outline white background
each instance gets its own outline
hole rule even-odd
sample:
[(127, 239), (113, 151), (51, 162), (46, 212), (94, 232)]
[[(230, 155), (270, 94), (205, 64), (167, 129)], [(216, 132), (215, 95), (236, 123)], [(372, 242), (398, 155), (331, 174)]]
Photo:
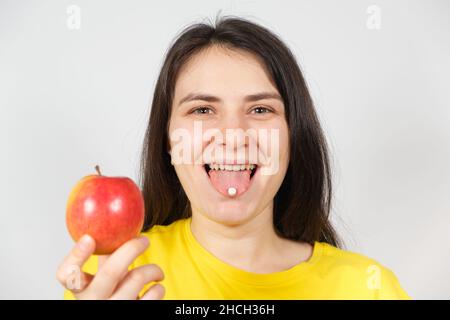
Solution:
[[(224, 14), (235, 14), (264, 25), (281, 36), (296, 55), (310, 87), (333, 153), (336, 195), (333, 216), (349, 249), (373, 258), (394, 271), (406, 291), (415, 299), (450, 298), (450, 168), (450, 42), (450, 1), (158, 1), (34, 1), (0, 0), (0, 298), (62, 298), (62, 289), (55, 279), (55, 269), (72, 245), (65, 224), (65, 207), (69, 191), (81, 177), (94, 173), (94, 165), (100, 164), (105, 175), (125, 175), (137, 180), (140, 151), (154, 86), (165, 51), (176, 34), (186, 25), (215, 17), (219, 10)], [(67, 7), (74, 4), (81, 9), (81, 29), (73, 30), (67, 27)], [(366, 9), (375, 4), (381, 11), (381, 30), (369, 29), (366, 24), (369, 16)]]

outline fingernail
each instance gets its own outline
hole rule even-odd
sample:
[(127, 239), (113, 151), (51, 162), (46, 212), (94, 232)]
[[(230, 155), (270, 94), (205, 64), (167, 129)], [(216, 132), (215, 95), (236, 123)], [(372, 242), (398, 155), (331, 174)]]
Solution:
[(80, 249), (85, 251), (89, 250), (92, 242), (92, 238), (89, 235), (85, 234), (87, 235), (83, 235), (79, 240), (78, 245)]

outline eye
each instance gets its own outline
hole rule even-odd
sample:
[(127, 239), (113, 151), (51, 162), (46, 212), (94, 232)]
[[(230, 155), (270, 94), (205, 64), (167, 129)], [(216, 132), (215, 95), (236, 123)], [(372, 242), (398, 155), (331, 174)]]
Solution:
[(195, 108), (188, 113), (200, 115), (206, 114), (210, 114), (214, 112), (213, 111), (210, 107), (205, 106), (202, 106)]
[(250, 111), (250, 113), (254, 113), (259, 114), (269, 113), (273, 112), (272, 110), (266, 107), (262, 106), (258, 106), (254, 108)]

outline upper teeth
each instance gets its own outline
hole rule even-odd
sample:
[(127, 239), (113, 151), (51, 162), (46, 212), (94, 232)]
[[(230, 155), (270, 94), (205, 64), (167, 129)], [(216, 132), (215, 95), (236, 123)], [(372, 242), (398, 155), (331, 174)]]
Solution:
[(211, 164), (209, 165), (211, 170), (224, 170), (233, 171), (248, 170), (252, 170), (256, 167), (255, 166), (254, 164), (250, 164), (244, 165), (245, 164), (239, 165), (233, 165), (215, 164)]

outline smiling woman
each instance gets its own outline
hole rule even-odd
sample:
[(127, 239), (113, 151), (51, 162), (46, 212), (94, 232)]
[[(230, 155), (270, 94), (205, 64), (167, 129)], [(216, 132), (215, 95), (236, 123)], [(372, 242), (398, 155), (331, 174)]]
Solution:
[(85, 257), (83, 284), (76, 292), (66, 291), (66, 298), (100, 297), (105, 298), (161, 298), (165, 292), (165, 299), (395, 299), (408, 298), (393, 273), (373, 259), (341, 249), (341, 243), (329, 220), (332, 195), (331, 175), (326, 142), (304, 79), (293, 54), (275, 34), (263, 27), (244, 19), (228, 17), (221, 18), (212, 25), (202, 23), (190, 26), (179, 35), (168, 51), (156, 85), (142, 157), (142, 190), (145, 201), (146, 218), (142, 235), (151, 241), (150, 249), (134, 241), (126, 244), (108, 257), (89, 256), (89, 248), (77, 256)]

